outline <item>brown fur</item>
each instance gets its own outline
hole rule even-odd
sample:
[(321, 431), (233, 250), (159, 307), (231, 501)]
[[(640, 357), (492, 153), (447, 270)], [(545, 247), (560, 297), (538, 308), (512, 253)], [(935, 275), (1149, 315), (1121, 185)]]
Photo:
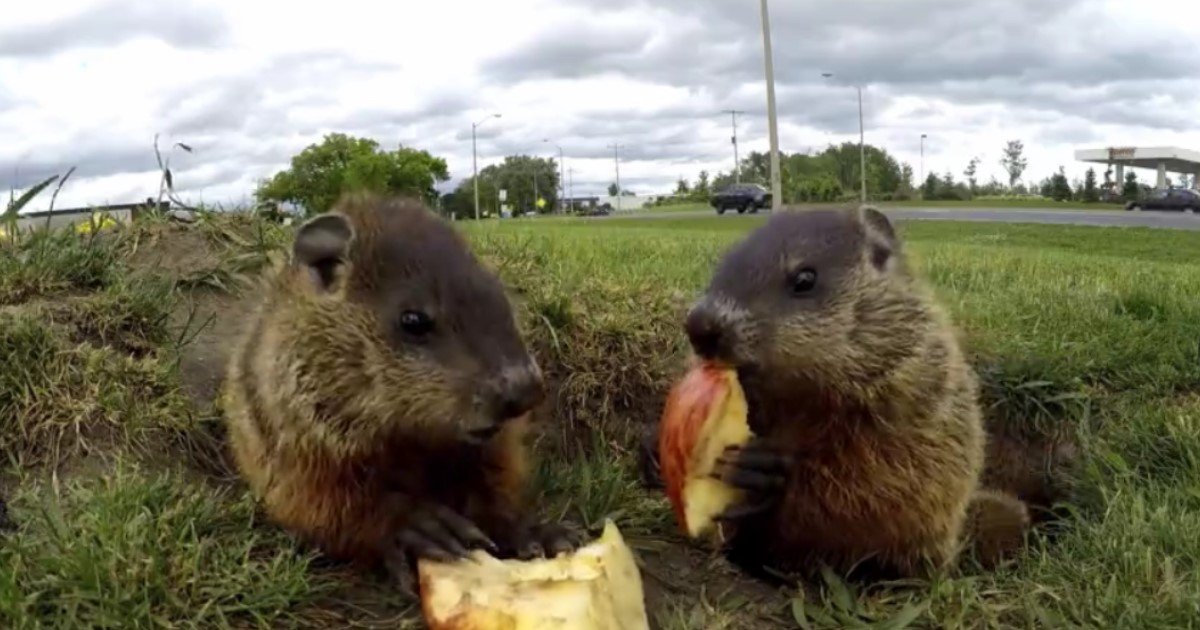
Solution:
[[(996, 501), (993, 494), (979, 494), (986, 444), (976, 376), (965, 360), (950, 321), (923, 283), (910, 273), (889, 221), (872, 208), (847, 211), (787, 212), (777, 215), (723, 258), (703, 299), (689, 316), (689, 334), (704, 347), (701, 354), (737, 368), (748, 397), (751, 428), (767, 447), (793, 458), (775, 507), (740, 522), (732, 543), (732, 554), (740, 560), (805, 572), (825, 562), (844, 572), (861, 563), (891, 575), (909, 576), (954, 563), (965, 540), (983, 537), (977, 548), (1001, 558), (1015, 546), (1012, 526), (968, 530), (975, 523), (1027, 523), (1019, 501)], [(798, 296), (790, 294), (789, 280), (803, 267), (817, 270), (817, 288)], [(720, 333), (701, 340), (704, 331)], [(1005, 539), (987, 538), (998, 531)]]
[[(515, 363), (536, 368), (517, 334), (512, 314), (497, 280), (476, 263), (459, 237), (417, 202), (351, 196), (334, 208), (354, 229), (350, 246), (323, 286), (320, 264), (306, 265), (295, 252), (264, 284), (262, 305), (229, 362), (223, 402), (232, 450), (241, 473), (271, 519), (331, 556), (377, 566), (399, 530), (418, 508), (443, 505), (470, 519), (502, 546), (524, 516), (523, 494), (528, 473), (523, 439), (529, 414), (505, 422), (497, 434), (482, 444), (461, 440), (464, 432), (495, 420), (479, 403), (481, 386)], [(391, 326), (399, 306), (420, 306), (440, 317), (446, 335), (425, 348), (404, 340)]]

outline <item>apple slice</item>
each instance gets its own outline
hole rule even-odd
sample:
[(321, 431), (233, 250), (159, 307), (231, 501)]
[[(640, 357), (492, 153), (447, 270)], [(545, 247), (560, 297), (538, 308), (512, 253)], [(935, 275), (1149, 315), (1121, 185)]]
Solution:
[(528, 561), (500, 560), (481, 551), (474, 551), (470, 559), (449, 563), (421, 560), (418, 569), (423, 614), (428, 628), (435, 630), (649, 630), (641, 577), (633, 555), (614, 523), (608, 520), (600, 538), (568, 555)]
[(735, 371), (704, 362), (694, 366), (678, 381), (669, 394), (659, 427), (659, 462), (666, 490), (678, 522), (690, 538), (704, 538), (715, 532), (718, 541), (724, 538), (723, 528), (715, 527), (714, 517), (742, 499), (743, 492), (710, 475), (716, 466), (716, 461), (727, 447), (743, 445), (752, 437), (747, 418), (749, 408)]

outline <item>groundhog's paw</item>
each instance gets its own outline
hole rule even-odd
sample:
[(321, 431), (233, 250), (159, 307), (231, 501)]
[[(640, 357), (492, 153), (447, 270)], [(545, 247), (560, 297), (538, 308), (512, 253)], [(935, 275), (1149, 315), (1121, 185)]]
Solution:
[(442, 506), (432, 506), (424, 509), (419, 509), (411, 515), (406, 524), (397, 534), (396, 539), (398, 548), (408, 552), (419, 558), (426, 558), (442, 561), (449, 561), (467, 556), (470, 550), (481, 548), (494, 554), (498, 552), (497, 545), (472, 522), (451, 510)]
[(728, 447), (717, 460), (713, 476), (737, 488), (758, 494), (776, 494), (785, 487), (793, 462), (791, 455), (774, 447), (762, 439), (755, 438), (742, 447), (734, 446)]
[(731, 507), (715, 517), (716, 521), (736, 521), (768, 511), (776, 505), (781, 497), (792, 468), (792, 457), (786, 452), (779, 450), (757, 437), (741, 447), (730, 447), (719, 457), (712, 476), (747, 492), (745, 500)]
[(640, 442), (638, 456), (638, 465), (641, 483), (645, 487), (651, 489), (659, 489), (664, 487), (663, 480), (658, 459), (658, 436), (657, 427), (652, 427), (645, 432)]
[(528, 560), (536, 558), (553, 557), (561, 553), (569, 553), (582, 546), (585, 540), (584, 533), (569, 523), (542, 523), (522, 528), (514, 537), (512, 548), (512, 555), (523, 560)]

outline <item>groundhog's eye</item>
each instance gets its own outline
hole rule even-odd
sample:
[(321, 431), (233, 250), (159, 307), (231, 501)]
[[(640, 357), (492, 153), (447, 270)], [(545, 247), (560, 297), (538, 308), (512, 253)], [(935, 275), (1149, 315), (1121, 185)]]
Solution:
[(792, 282), (792, 293), (796, 295), (801, 295), (809, 292), (815, 287), (817, 279), (817, 274), (815, 270), (808, 268), (799, 270), (793, 277)]
[(429, 334), (433, 328), (433, 321), (427, 314), (417, 311), (406, 311), (401, 314), (399, 323), (402, 330), (407, 334), (420, 337)]

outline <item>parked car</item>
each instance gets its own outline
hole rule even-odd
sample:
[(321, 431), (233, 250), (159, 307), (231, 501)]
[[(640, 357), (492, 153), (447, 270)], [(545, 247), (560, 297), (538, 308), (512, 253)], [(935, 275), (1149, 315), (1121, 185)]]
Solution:
[(1142, 199), (1128, 202), (1125, 206), (1126, 210), (1138, 211), (1143, 210), (1167, 210), (1193, 212), (1200, 212), (1200, 191), (1182, 188), (1173, 188), (1171, 189), (1154, 191)]
[(751, 184), (734, 184), (726, 187), (710, 196), (710, 203), (716, 210), (719, 215), (730, 209), (736, 209), (739, 214), (745, 213), (748, 209), (752, 214), (757, 213), (759, 209), (771, 207), (771, 193), (762, 186), (750, 183)]

